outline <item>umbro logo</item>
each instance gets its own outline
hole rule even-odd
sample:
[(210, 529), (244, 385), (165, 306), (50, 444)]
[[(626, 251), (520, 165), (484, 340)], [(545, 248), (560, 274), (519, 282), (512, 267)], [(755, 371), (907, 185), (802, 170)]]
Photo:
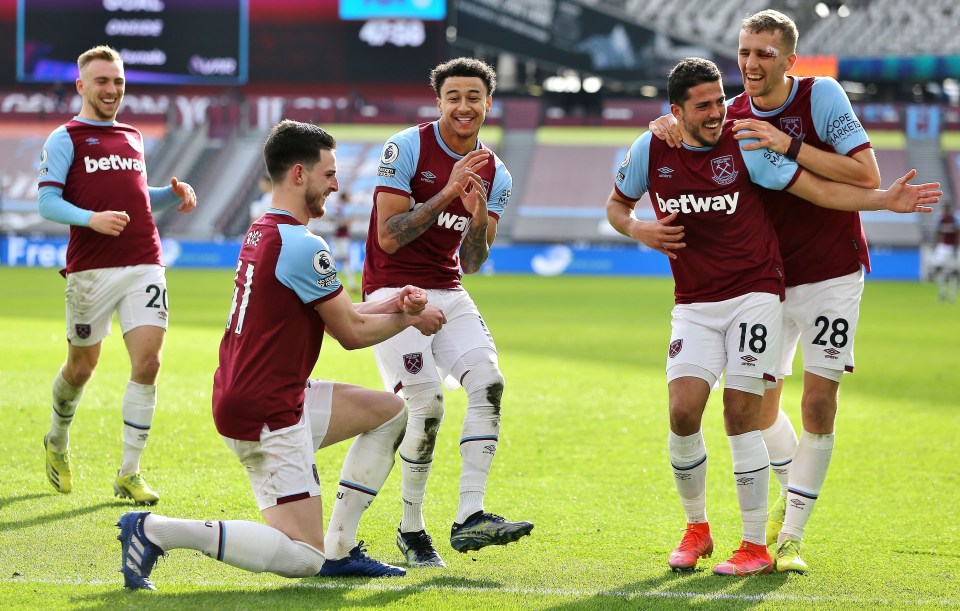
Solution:
[(99, 139), (94, 137), (90, 137), (85, 140), (86, 145), (99, 145)]
[(758, 360), (757, 358), (752, 356), (753, 355), (743, 355), (742, 357), (741, 355), (741, 360), (744, 364), (748, 365), (752, 365)]
[(754, 477), (741, 477), (736, 480), (738, 486), (742, 486), (751, 485), (754, 483)]
[(789, 500), (789, 502), (794, 508), (798, 509), (802, 509), (805, 507), (805, 503), (799, 499), (795, 498)]
[(828, 348), (823, 351), (828, 355), (829, 355), (833, 357), (841, 353), (839, 351), (833, 348)]
[(425, 182), (433, 184), (436, 178), (436, 175), (429, 171), (421, 171), (421, 176)]
[(672, 173), (675, 171), (671, 168), (666, 166), (664, 166), (657, 169), (660, 178), (670, 178)]

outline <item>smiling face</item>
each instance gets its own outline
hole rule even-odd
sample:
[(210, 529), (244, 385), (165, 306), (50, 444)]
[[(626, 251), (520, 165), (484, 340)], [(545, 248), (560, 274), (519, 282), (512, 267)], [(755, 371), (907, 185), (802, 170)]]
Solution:
[(716, 145), (720, 138), (724, 118), (726, 113), (725, 98), (721, 81), (703, 83), (692, 87), (688, 91), (688, 97), (682, 105), (672, 104), (671, 111), (677, 119), (685, 143), (692, 146), (704, 147)]
[(794, 66), (797, 57), (795, 53), (788, 53), (782, 40), (782, 34), (780, 30), (757, 32), (741, 30), (739, 37), (738, 61), (746, 94), (754, 99), (754, 103), (762, 108), (771, 109), (783, 105), (789, 92), (789, 81), (785, 73)]
[(456, 76), (445, 78), (440, 87), (441, 96), (436, 100), (440, 116), (439, 126), (442, 139), (456, 153), (465, 154), (476, 147), (479, 131), (492, 104), (492, 96), (488, 95), (486, 88), (482, 79), (478, 77), (465, 77)]
[(321, 218), (326, 212), (325, 206), (326, 200), (330, 193), (338, 191), (339, 186), (336, 174), (337, 169), (335, 152), (331, 150), (322, 150), (320, 160), (310, 168), (304, 167), (304, 201), (311, 218)]
[(80, 77), (76, 82), (77, 91), (82, 96), (82, 107), (79, 116), (86, 119), (98, 121), (114, 121), (119, 111), (125, 88), (124, 68), (121, 62), (102, 59), (94, 59), (85, 65), (80, 71)]

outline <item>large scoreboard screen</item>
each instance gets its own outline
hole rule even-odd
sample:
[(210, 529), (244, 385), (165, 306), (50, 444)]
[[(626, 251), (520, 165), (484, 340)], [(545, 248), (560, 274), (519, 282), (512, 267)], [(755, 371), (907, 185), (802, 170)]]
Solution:
[(92, 46), (106, 44), (118, 50), (124, 59), (126, 80), (138, 83), (174, 84), (240, 84), (246, 82), (248, 71), (248, 0), (18, 0), (17, 80), (22, 83), (73, 82), (77, 76), (76, 60), (78, 55)]

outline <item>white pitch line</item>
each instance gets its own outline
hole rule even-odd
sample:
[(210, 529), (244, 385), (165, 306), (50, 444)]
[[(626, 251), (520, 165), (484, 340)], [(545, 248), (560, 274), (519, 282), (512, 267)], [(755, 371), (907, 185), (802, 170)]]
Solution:
[[(837, 603), (874, 606), (895, 604), (920, 606), (927, 605), (960, 606), (960, 599), (939, 599), (933, 598), (913, 600), (832, 596), (817, 596), (775, 593), (748, 594), (728, 593), (710, 593), (681, 591), (585, 590), (550, 588), (491, 587), (473, 586), (443, 586), (427, 584), (393, 585), (382, 582), (372, 582), (353, 585), (328, 581), (309, 581), (305, 579), (296, 583), (297, 587), (326, 590), (353, 590), (383, 592), (411, 592), (444, 591), (469, 594), (495, 593), (576, 598), (605, 597), (648, 599), (715, 600), (753, 602), (773, 601), (811, 603)], [(88, 585), (93, 586), (115, 585), (122, 588), (122, 577), (118, 575), (117, 580), (47, 579), (0, 578), (0, 584)], [(201, 587), (239, 587), (264, 588), (264, 581), (213, 581), (201, 580), (189, 583)], [(163, 581), (156, 582), (162, 593)], [(176, 586), (183, 586), (186, 582), (178, 581)]]

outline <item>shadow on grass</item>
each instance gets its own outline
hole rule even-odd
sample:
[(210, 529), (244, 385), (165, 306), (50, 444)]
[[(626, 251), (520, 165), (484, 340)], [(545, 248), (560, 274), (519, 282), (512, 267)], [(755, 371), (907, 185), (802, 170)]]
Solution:
[(9, 505), (20, 502), (33, 500), (50, 496), (49, 494), (41, 493), (29, 494), (0, 498), (0, 512)]
[[(503, 584), (490, 580), (474, 580), (443, 576), (411, 584), (407, 579), (359, 578), (323, 579), (308, 578), (292, 581), (289, 585), (259, 590), (244, 589), (230, 590), (220, 587), (203, 591), (183, 592), (164, 592), (163, 581), (156, 583), (159, 591), (130, 591), (121, 587), (122, 577), (118, 581), (117, 590), (108, 592), (70, 597), (70, 603), (92, 609), (153, 608), (198, 609), (235, 609), (294, 608), (329, 609), (368, 607), (377, 608), (400, 603), (408, 596), (432, 590), (449, 591), (454, 594), (457, 589), (478, 590), (502, 588)], [(169, 586), (173, 589), (183, 586)]]
[[(106, 501), (96, 504), (62, 511), (40, 514), (28, 519), (19, 519), (11, 521), (0, 521), (0, 532), (15, 531), (53, 523), (58, 523), (79, 516), (97, 512), (102, 509), (110, 507), (129, 507), (129, 503), (124, 503), (120, 501)], [(0, 500), (0, 508), (4, 508), (8, 505), (22, 501), (28, 501), (48, 496), (44, 494), (30, 494), (17, 497), (7, 497)]]
[(692, 573), (680, 574), (665, 570), (661, 575), (633, 583), (626, 583), (616, 589), (603, 591), (589, 597), (549, 607), (553, 611), (593, 609), (602, 610), (655, 608), (660, 609), (688, 609), (699, 604), (712, 603), (720, 606), (724, 609), (749, 609), (766, 604), (770, 598), (777, 599), (775, 592), (787, 582), (787, 574), (777, 573), (744, 578), (716, 576), (710, 568), (699, 568)]

